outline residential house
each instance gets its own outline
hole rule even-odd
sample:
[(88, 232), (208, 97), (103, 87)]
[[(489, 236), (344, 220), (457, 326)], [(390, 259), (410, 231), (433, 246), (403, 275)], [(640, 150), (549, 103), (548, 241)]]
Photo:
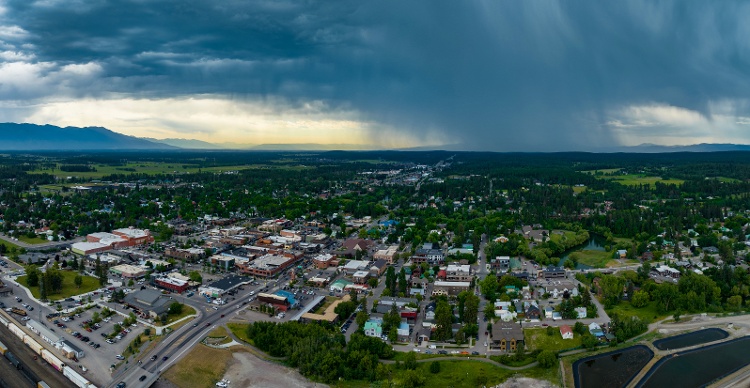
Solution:
[(577, 307), (573, 310), (575, 311), (577, 315), (577, 319), (583, 319), (587, 317), (587, 311), (586, 307)]
[(379, 338), (383, 335), (382, 330), (382, 318), (372, 318), (366, 322), (364, 326), (364, 334), (367, 336)]
[(573, 331), (570, 326), (566, 325), (562, 325), (561, 327), (560, 325), (560, 332), (563, 339), (573, 339), (574, 337)]
[(603, 337), (604, 337), (604, 333), (600, 325), (595, 322), (592, 322), (592, 323), (588, 325), (588, 329), (591, 334), (598, 338)]
[(524, 336), (522, 328), (519, 324), (510, 322), (498, 322), (493, 325), (491, 334), (492, 348), (507, 352), (515, 352), (520, 347), (524, 346)]
[(534, 320), (539, 320), (541, 315), (541, 312), (538, 306), (534, 304), (530, 304), (526, 310), (525, 312), (525, 316), (527, 319)]

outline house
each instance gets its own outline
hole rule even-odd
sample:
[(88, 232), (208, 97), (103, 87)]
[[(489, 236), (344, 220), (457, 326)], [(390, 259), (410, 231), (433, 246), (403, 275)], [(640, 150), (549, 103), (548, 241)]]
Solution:
[(553, 317), (554, 310), (552, 307), (548, 306), (546, 307), (544, 307), (545, 318), (550, 319)]
[(652, 261), (654, 258), (654, 256), (652, 252), (651, 251), (647, 251), (643, 253), (641, 259), (643, 261)]
[(517, 323), (507, 322), (497, 322), (492, 328), (491, 338), (492, 344), (492, 348), (507, 352), (514, 352), (520, 347), (524, 346), (524, 337), (522, 328)]
[(493, 260), (491, 262), (491, 268), (496, 271), (505, 271), (509, 269), (510, 267), (510, 257), (508, 256), (498, 256)]
[(562, 319), (562, 316), (560, 312), (553, 312), (552, 315), (552, 319), (556, 321)]
[(530, 304), (526, 310), (525, 312), (525, 316), (527, 319), (534, 320), (539, 320), (540, 318), (541, 312), (538, 306), (533, 304)]
[(577, 319), (583, 319), (587, 317), (587, 311), (586, 307), (577, 307), (573, 310), (575, 311), (577, 315)]
[(596, 337), (598, 338), (603, 337), (604, 337), (604, 333), (600, 325), (595, 322), (592, 322), (588, 327), (590, 333)]
[(622, 250), (617, 250), (616, 254), (618, 259), (626, 259), (627, 257), (627, 250), (626, 250), (620, 249)]
[(654, 269), (659, 275), (666, 277), (679, 278), (680, 274), (680, 271), (676, 269), (663, 265), (659, 266)]
[(401, 322), (397, 330), (398, 340), (404, 342), (409, 341), (410, 329), (409, 325), (405, 322)]
[(372, 318), (366, 322), (364, 326), (364, 334), (367, 336), (379, 338), (383, 335), (382, 330), (382, 318)]
[(562, 325), (561, 327), (560, 325), (560, 332), (563, 339), (573, 339), (574, 335), (573, 331), (570, 326), (566, 325)]
[(413, 263), (420, 263), (425, 262), (431, 265), (439, 265), (443, 263), (445, 256), (443, 252), (438, 248), (436, 244), (429, 243), (425, 243), (422, 248), (416, 250), (414, 256), (410, 257)]

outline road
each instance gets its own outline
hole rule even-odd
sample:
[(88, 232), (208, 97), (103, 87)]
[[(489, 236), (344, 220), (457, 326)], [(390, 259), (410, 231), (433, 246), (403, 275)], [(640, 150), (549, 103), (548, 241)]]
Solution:
[(0, 234), (0, 239), (11, 244), (19, 246), (28, 250), (37, 250), (48, 249), (54, 247), (69, 245), (78, 242), (84, 241), (86, 237), (77, 237), (73, 240), (59, 241), (52, 241), (44, 243), (38, 244), (30, 244), (20, 240), (16, 240), (4, 234)]
[[(116, 372), (112, 377), (109, 387), (113, 387), (120, 382), (125, 382), (127, 386), (148, 386), (158, 379), (160, 375), (175, 363), (206, 335), (217, 326), (226, 322), (239, 310), (236, 306), (241, 306), (243, 301), (247, 301), (250, 290), (260, 289), (262, 285), (249, 287), (237, 294), (236, 299), (222, 306), (218, 310), (208, 309), (194, 299), (183, 299), (190, 302), (191, 307), (196, 308), (197, 316), (173, 332), (169, 333), (161, 342), (148, 352), (141, 355), (141, 364), (130, 365)], [(140, 376), (147, 376), (143, 382), (139, 381)], [(164, 356), (168, 357), (167, 361), (163, 361)], [(152, 356), (156, 356), (155, 360), (151, 360)], [(221, 318), (222, 313), (225, 317)]]

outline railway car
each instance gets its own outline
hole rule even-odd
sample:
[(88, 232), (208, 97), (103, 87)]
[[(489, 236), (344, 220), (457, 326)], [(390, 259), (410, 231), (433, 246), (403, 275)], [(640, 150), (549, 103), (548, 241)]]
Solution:
[(55, 356), (49, 351), (45, 349), (43, 349), (41, 354), (42, 358), (43, 359), (51, 365), (58, 371), (62, 373), (64, 366), (65, 368), (65, 363), (63, 363), (60, 359)]
[(4, 343), (0, 342), (0, 355), (5, 355), (5, 354), (8, 350), (7, 346)]
[(23, 342), (36, 353), (41, 356), (42, 354), (43, 347), (31, 337), (27, 335), (26, 337), (25, 335)]
[(22, 365), (21, 363), (15, 356), (12, 352), (8, 351), (4, 354), (4, 355), (16, 369), (22, 369)]

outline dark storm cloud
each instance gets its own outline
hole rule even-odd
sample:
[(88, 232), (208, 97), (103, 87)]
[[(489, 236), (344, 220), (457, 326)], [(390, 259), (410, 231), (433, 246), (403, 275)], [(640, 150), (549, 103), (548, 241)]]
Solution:
[[(27, 1), (8, 1), (3, 23), (23, 29), (0, 36), (11, 51), (34, 55), (33, 63), (53, 64), (39, 71), (42, 76), (63, 77), (65, 65), (96, 64), (94, 71), (70, 80), (64, 94), (94, 96), (112, 93), (154, 98), (210, 93), (236, 99), (283, 98), (294, 104), (314, 100), (326, 101), (330, 106), (356, 110), (367, 120), (423, 137), (442, 132), (467, 149), (516, 150), (554, 150), (587, 149), (618, 143), (618, 132), (637, 126), (636, 137), (652, 124), (646, 119), (631, 124), (628, 106), (676, 106), (712, 121), (712, 103), (723, 100), (735, 116), (746, 117), (750, 45), (749, 9), (744, 3), (692, 1), (658, 2), (438, 1), (391, 1), (363, 2), (332, 1)], [(0, 89), (2, 99), (27, 98), (19, 91)], [(663, 110), (647, 111), (648, 118), (665, 116)], [(682, 111), (670, 110), (667, 114), (680, 116)]]

